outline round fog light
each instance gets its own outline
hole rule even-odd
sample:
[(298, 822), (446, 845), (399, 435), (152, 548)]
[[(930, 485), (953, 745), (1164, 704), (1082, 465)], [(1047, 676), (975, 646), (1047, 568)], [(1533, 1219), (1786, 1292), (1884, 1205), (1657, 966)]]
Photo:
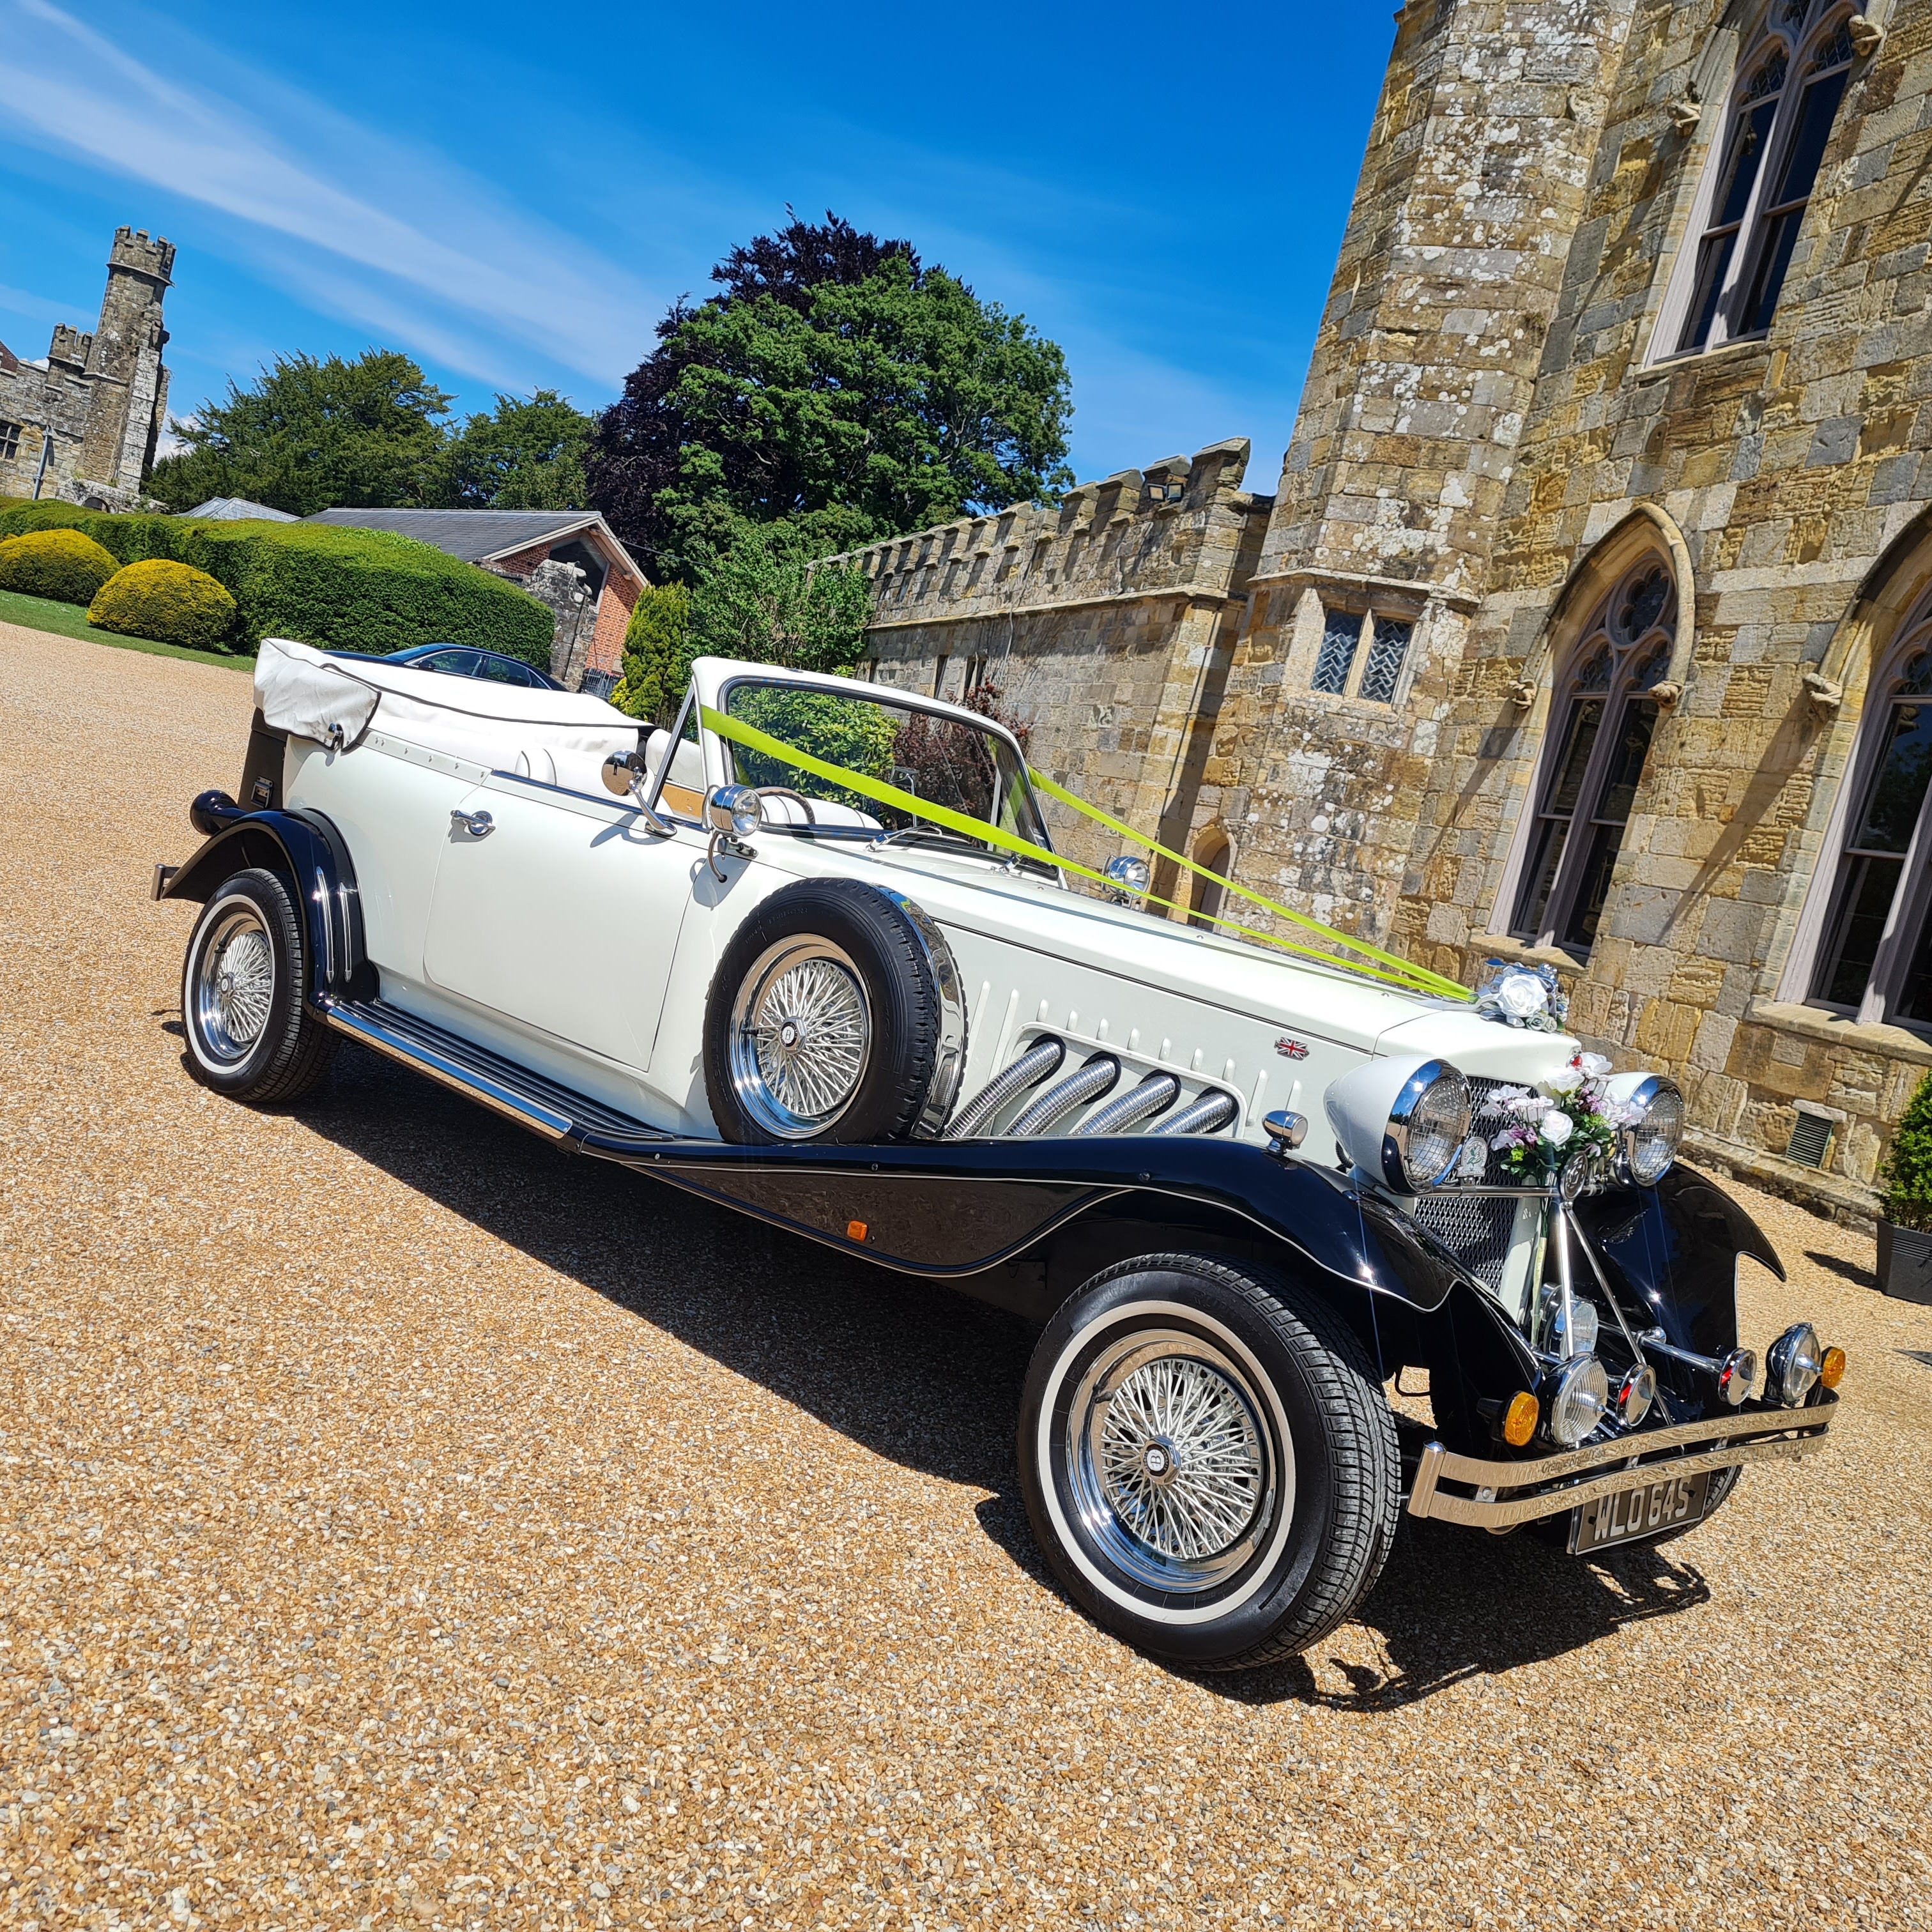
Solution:
[(1718, 1376), (1718, 1390), (1721, 1400), (1731, 1406), (1740, 1406), (1750, 1397), (1757, 1384), (1759, 1364), (1755, 1352), (1744, 1348), (1733, 1350), (1724, 1358)]
[(1634, 1428), (1640, 1424), (1655, 1400), (1658, 1384), (1654, 1371), (1646, 1365), (1632, 1368), (1624, 1376), (1616, 1394), (1616, 1407), (1618, 1421), (1626, 1429)]
[(1610, 1406), (1610, 1382), (1603, 1366), (1593, 1355), (1574, 1357), (1559, 1370), (1555, 1394), (1550, 1404), (1548, 1429), (1552, 1438), (1562, 1447), (1570, 1449), (1580, 1444), (1596, 1429)]
[(1820, 1377), (1823, 1366), (1823, 1352), (1814, 1329), (1810, 1324), (1801, 1322), (1791, 1327), (1772, 1344), (1767, 1358), (1768, 1390), (1786, 1406), (1801, 1406)]

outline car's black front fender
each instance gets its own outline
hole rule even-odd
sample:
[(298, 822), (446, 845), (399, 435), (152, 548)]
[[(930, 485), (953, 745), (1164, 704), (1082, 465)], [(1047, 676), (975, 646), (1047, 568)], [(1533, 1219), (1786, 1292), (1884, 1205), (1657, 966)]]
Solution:
[(232, 874), (255, 867), (276, 872), (287, 878), (303, 910), (308, 939), (310, 970), (308, 998), (319, 1009), (331, 998), (368, 998), (375, 994), (375, 978), (364, 950), (362, 916), (353, 864), (338, 830), (323, 814), (308, 809), (246, 811), (218, 790), (200, 794), (190, 808), (190, 821), (206, 836), (200, 848), (180, 867), (158, 872), (154, 897), (206, 902)]

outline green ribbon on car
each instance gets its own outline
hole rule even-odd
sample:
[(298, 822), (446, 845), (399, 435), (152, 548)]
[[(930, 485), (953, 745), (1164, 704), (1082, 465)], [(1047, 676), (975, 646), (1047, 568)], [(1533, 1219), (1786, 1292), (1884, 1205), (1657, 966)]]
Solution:
[[(1131, 896), (1266, 945), (1410, 991), (1468, 1002), (1472, 996), (1462, 985), (1282, 906), (1152, 840), (1081, 800), (1030, 766), (1028, 775), (1037, 788), (1070, 809), (1332, 945), (1364, 956), (1346, 959), (1212, 914), (1198, 912), (1149, 892)], [(1073, 874), (1115, 892), (1127, 890), (1102, 873), (976, 818), (931, 802), (877, 779), (816, 757), (708, 706), (700, 706), (701, 722), (718, 736), (874, 801), (1015, 855)]]

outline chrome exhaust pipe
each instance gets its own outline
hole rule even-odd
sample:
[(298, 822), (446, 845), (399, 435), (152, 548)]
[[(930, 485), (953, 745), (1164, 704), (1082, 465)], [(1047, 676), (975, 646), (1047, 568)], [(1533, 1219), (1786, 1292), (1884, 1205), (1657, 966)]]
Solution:
[(945, 1131), (945, 1139), (966, 1139), (977, 1136), (1006, 1102), (1023, 1090), (1037, 1084), (1057, 1071), (1065, 1058), (1065, 1046), (1058, 1037), (1049, 1035), (1041, 1037), (1023, 1054), (993, 1078), (971, 1102), (961, 1109)]
[(1180, 1093), (1180, 1082), (1171, 1073), (1159, 1072), (1145, 1078), (1126, 1094), (1102, 1106), (1074, 1130), (1074, 1137), (1091, 1137), (1125, 1133), (1170, 1107)]
[(1156, 1135), (1163, 1137), (1189, 1135), (1204, 1135), (1216, 1132), (1234, 1120), (1239, 1112), (1238, 1103), (1225, 1091), (1211, 1090), (1200, 1096), (1194, 1102), (1154, 1130)]
[(1006, 1137), (1038, 1137), (1078, 1106), (1108, 1094), (1120, 1078), (1120, 1064), (1110, 1054), (1101, 1054), (1090, 1058), (1078, 1071), (1055, 1084), (1031, 1102), (1007, 1127)]

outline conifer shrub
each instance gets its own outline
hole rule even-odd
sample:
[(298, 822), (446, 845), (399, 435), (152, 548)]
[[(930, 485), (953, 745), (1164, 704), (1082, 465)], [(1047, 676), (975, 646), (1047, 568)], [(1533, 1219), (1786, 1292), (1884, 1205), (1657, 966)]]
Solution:
[(150, 558), (124, 566), (101, 587), (88, 608), (88, 621), (98, 628), (196, 650), (213, 651), (222, 649), (234, 629), (238, 613), (236, 601), (218, 581), (202, 571), (166, 559)]
[(1921, 1081), (1894, 1131), (1879, 1177), (1882, 1195), (1882, 1217), (1901, 1228), (1932, 1232), (1932, 1072)]
[(610, 700), (616, 708), (650, 723), (668, 728), (687, 686), (693, 651), (689, 637), (691, 602), (688, 592), (680, 584), (649, 587), (642, 591), (628, 622), (622, 648), (622, 678)]
[(71, 604), (86, 605), (120, 566), (116, 557), (88, 535), (74, 529), (50, 529), (0, 538), (0, 589)]

